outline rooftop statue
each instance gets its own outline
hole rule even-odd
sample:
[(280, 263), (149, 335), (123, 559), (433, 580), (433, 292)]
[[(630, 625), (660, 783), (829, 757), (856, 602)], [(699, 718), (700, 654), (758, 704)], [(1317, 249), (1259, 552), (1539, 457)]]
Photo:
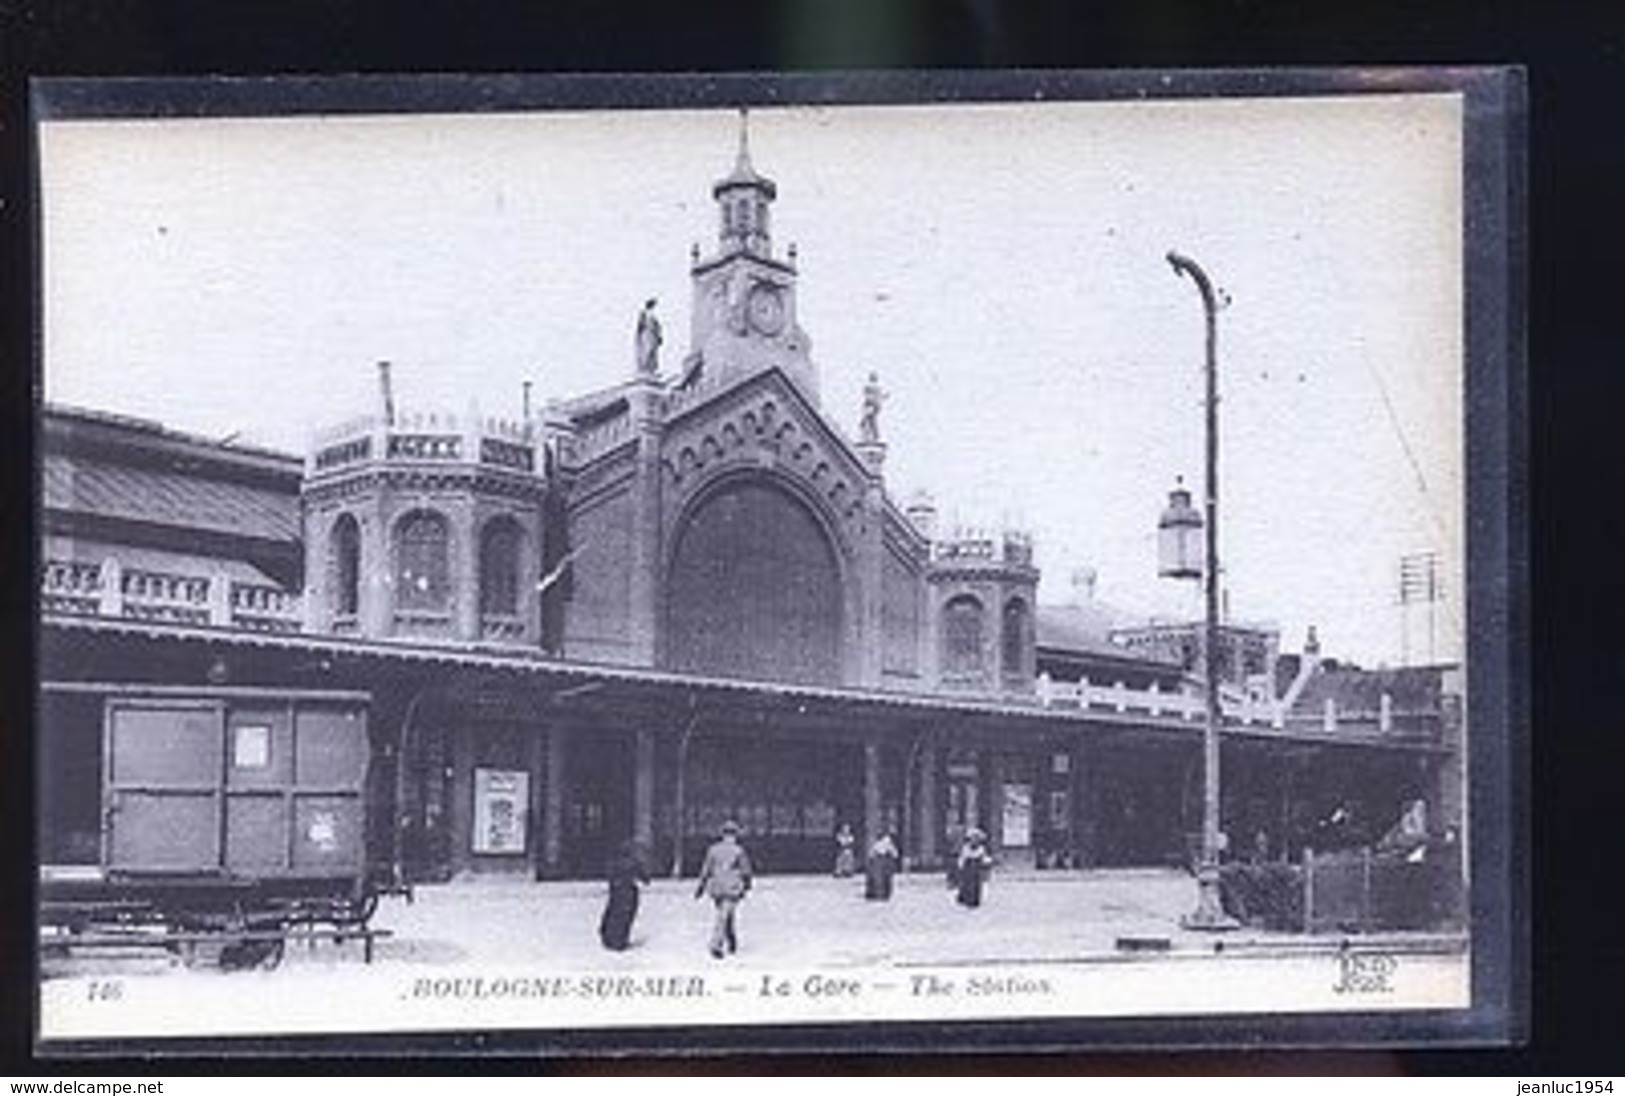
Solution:
[(860, 440), (864, 442), (880, 442), (879, 414), (887, 395), (878, 382), (878, 375), (872, 371), (863, 390), (863, 408), (859, 426)]
[(636, 345), (636, 360), (637, 372), (644, 376), (654, 376), (658, 371), (658, 361), (659, 351), (663, 340), (661, 326), (654, 312), (657, 301), (651, 297), (645, 304), (637, 320), (635, 341)]

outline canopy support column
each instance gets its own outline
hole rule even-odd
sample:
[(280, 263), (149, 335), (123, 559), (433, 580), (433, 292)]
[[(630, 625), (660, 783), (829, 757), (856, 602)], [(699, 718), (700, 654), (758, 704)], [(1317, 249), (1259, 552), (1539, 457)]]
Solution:
[(866, 848), (880, 837), (882, 819), (880, 768), (880, 747), (878, 743), (871, 741), (864, 744), (864, 794), (863, 798), (864, 826)]

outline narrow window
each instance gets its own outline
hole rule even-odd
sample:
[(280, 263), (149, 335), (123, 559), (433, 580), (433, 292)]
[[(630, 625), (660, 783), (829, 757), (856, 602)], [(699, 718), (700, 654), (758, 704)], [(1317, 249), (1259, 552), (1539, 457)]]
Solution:
[(331, 539), (334, 574), (334, 592), (333, 613), (343, 617), (354, 617), (359, 611), (360, 556), (361, 552), (359, 526), (353, 515), (345, 514), (339, 517), (334, 525)]
[(480, 554), (480, 612), (485, 615), (514, 615), (518, 614), (519, 560), (521, 529), (511, 517), (498, 517), (487, 523), (482, 532)]
[(961, 595), (950, 600), (944, 608), (944, 669), (950, 674), (969, 675), (980, 673), (983, 668), (982, 646), (983, 640), (983, 609), (979, 601), (969, 595)]
[(1025, 673), (1028, 625), (1028, 611), (1025, 602), (1020, 599), (1012, 599), (1006, 603), (1003, 612), (1002, 648), (1002, 665), (1005, 676), (1019, 676)]
[(405, 610), (438, 611), (446, 609), (449, 595), (448, 570), (448, 529), (445, 517), (431, 511), (417, 511), (404, 518), (398, 527), (397, 544), (396, 596), (398, 607)]

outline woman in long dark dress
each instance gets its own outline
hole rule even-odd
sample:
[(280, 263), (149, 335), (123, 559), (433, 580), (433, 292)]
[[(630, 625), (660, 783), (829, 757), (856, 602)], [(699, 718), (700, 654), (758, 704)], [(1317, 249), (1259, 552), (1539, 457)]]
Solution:
[(870, 900), (888, 901), (892, 896), (893, 878), (898, 867), (899, 855), (896, 845), (889, 833), (884, 833), (871, 846), (865, 865), (866, 884), (865, 897)]
[(610, 860), (608, 868), (608, 899), (600, 921), (599, 934), (603, 946), (609, 950), (622, 951), (629, 947), (631, 930), (640, 902), (640, 885), (649, 882), (648, 874), (634, 844), (626, 841)]
[(843, 822), (836, 833), (835, 838), (837, 850), (833, 873), (836, 878), (847, 878), (853, 875), (856, 869), (855, 838), (850, 825)]
[(957, 858), (957, 902), (969, 908), (980, 907), (984, 879), (992, 864), (992, 859), (985, 846), (985, 837), (979, 829), (973, 828), (967, 832)]

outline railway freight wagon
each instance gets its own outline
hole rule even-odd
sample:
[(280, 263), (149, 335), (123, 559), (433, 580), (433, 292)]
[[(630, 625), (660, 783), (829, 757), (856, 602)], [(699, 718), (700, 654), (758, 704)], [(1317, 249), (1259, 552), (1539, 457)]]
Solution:
[(371, 750), (367, 693), (240, 689), (199, 690), (46, 685), (40, 716), (40, 917), (43, 947), (61, 952), (93, 947), (163, 946), (194, 960), (200, 953), (236, 966), (279, 960), (288, 935), (362, 941), (369, 959), (375, 933), (368, 924), (388, 869), (369, 849)]

